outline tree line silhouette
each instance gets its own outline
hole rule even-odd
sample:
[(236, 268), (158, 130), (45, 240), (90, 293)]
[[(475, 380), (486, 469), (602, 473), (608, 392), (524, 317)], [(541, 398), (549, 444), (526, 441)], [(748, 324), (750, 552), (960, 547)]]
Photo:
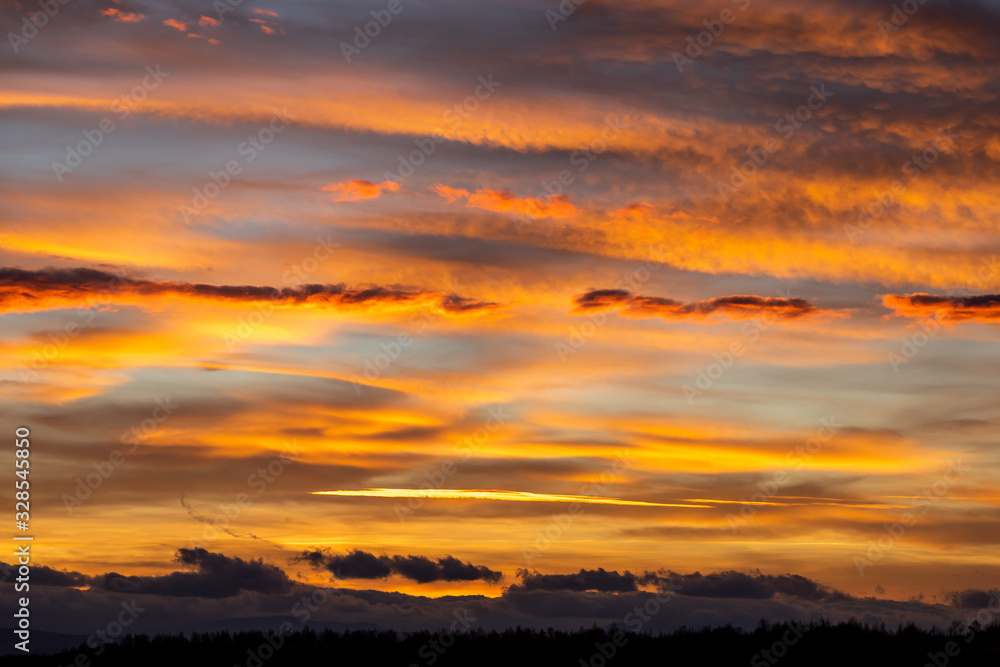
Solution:
[(850, 621), (833, 624), (824, 620), (801, 625), (771, 624), (762, 619), (756, 630), (745, 631), (729, 625), (696, 629), (685, 627), (663, 634), (625, 631), (615, 627), (567, 631), (524, 629), (421, 632), (404, 634), (388, 630), (317, 631), (309, 627), (284, 634), (260, 632), (212, 632), (185, 634), (128, 635), (120, 642), (99, 647), (81, 646), (75, 650), (49, 655), (8, 656), (0, 659), (0, 664), (15, 664), (27, 667), (109, 667), (141, 665), (145, 667), (233, 666), (240, 667), (303, 667), (341, 665), (423, 667), (496, 667), (622, 667), (658, 665), (768, 665), (822, 667), (830, 666), (933, 667), (1000, 665), (1000, 626), (962, 628), (957, 622), (947, 629), (921, 629), (911, 624), (893, 629)]

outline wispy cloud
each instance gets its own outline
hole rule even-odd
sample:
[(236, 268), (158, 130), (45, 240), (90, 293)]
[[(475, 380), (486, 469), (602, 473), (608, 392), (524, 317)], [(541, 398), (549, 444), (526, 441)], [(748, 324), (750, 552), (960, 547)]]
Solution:
[(415, 498), (504, 501), (515, 502), (547, 502), (656, 507), (691, 508), (705, 509), (713, 506), (708, 505), (681, 503), (662, 503), (624, 500), (620, 499), (577, 495), (543, 494), (537, 493), (493, 490), (407, 489), (374, 488), (370, 489), (311, 492), (315, 495), (324, 495), (350, 497)]

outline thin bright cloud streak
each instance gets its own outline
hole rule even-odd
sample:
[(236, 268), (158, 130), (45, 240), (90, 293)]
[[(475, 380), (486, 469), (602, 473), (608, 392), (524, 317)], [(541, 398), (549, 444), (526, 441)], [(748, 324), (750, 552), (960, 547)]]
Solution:
[(615, 498), (572, 495), (548, 494), (494, 490), (394, 489), (375, 488), (371, 489), (310, 492), (314, 495), (325, 495), (349, 497), (419, 498), (486, 500), (524, 502), (574, 502), (592, 504), (687, 508), (697, 508), (714, 509), (711, 505), (663, 503), (624, 500)]

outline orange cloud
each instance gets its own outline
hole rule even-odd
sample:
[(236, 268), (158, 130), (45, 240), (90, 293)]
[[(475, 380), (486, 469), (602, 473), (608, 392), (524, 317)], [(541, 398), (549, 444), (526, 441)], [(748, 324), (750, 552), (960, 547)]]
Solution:
[(199, 20), (198, 25), (204, 27), (218, 27), (221, 22), (217, 19), (213, 19), (213, 18), (202, 15)]
[(174, 19), (168, 19), (163, 22), (164, 26), (165, 25), (176, 29), (185, 33), (187, 29), (185, 23), (181, 21)]
[(261, 19), (251, 18), (250, 21), (258, 24), (263, 32), (266, 34), (275, 34), (276, 30), (268, 26), (266, 21)]
[(259, 8), (253, 8), (252, 13), (260, 15), (264, 15), (273, 17), (277, 18), (281, 16), (276, 12), (272, 10), (265, 9)]
[(563, 195), (536, 198), (530, 197), (518, 199), (509, 190), (479, 189), (472, 193), (467, 190), (448, 187), (440, 183), (433, 188), (436, 193), (451, 203), (461, 199), (466, 199), (466, 206), (504, 213), (512, 213), (533, 218), (567, 218), (577, 213), (578, 209)]
[(399, 184), (391, 181), (386, 181), (377, 184), (370, 181), (358, 179), (349, 179), (348, 181), (324, 186), (321, 191), (335, 193), (332, 201), (355, 201), (361, 199), (379, 198), (384, 192), (395, 192), (399, 190)]
[(115, 20), (122, 22), (132, 23), (141, 21), (145, 18), (144, 14), (120, 11), (116, 8), (109, 8), (101, 11), (101, 14), (111, 17)]
[(942, 321), (953, 322), (967, 321), (980, 322), (1000, 322), (1000, 295), (991, 294), (965, 297), (941, 296), (924, 293), (914, 293), (905, 295), (886, 295), (882, 297), (883, 305), (895, 311), (898, 316), (919, 318), (930, 316), (935, 316)]
[(574, 312), (579, 313), (603, 309), (622, 308), (622, 314), (629, 316), (647, 316), (658, 315), (666, 319), (691, 319), (702, 320), (717, 315), (724, 315), (731, 319), (740, 320), (768, 316), (784, 320), (820, 315), (840, 317), (838, 312), (818, 309), (806, 300), (798, 298), (766, 297), (751, 295), (734, 295), (687, 303), (667, 298), (633, 295), (625, 289), (592, 290), (576, 297)]

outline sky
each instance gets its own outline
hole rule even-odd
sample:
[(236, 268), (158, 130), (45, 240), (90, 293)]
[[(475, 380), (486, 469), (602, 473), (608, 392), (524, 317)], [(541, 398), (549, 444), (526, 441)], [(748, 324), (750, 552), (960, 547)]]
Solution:
[(1000, 579), (1000, 482), (998, 376), (1000, 145), (995, 109), (1000, 86), (1000, 6), (986, 1), (858, 2), (624, 0), (463, 2), (449, 0), (319, 1), (3, 0), (0, 80), (0, 412), (5, 429), (30, 428), (33, 549), (51, 628), (85, 632), (88, 620), (132, 593), (161, 610), (150, 629), (273, 611), (303, 590), (338, 590), (327, 620), (404, 627), (445, 618), (465, 599), (495, 624), (613, 619), (671, 575), (684, 583), (672, 616), (721, 622), (800, 613), (940, 621), (985, 601)]

